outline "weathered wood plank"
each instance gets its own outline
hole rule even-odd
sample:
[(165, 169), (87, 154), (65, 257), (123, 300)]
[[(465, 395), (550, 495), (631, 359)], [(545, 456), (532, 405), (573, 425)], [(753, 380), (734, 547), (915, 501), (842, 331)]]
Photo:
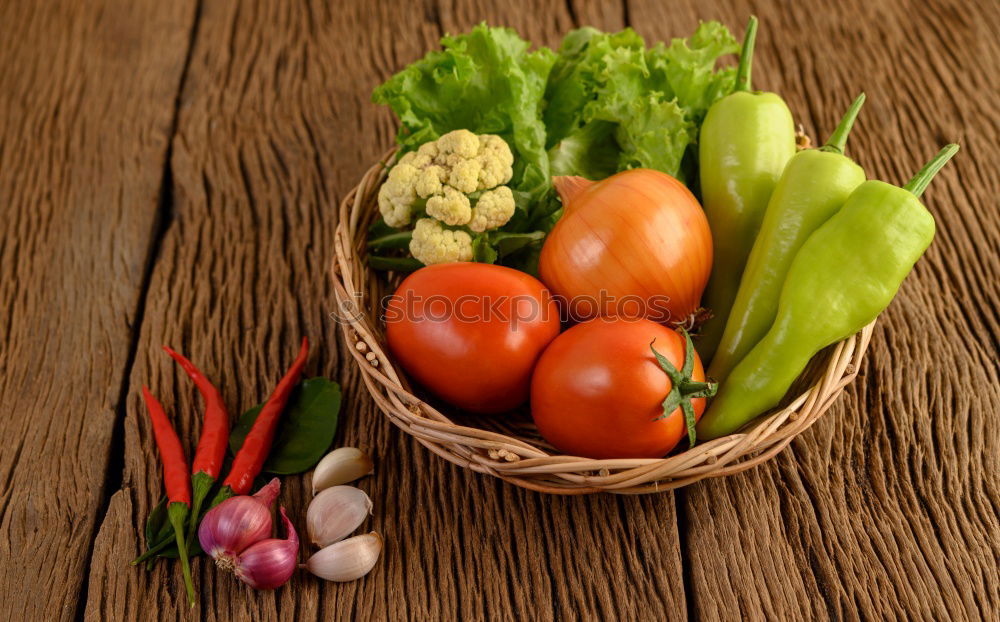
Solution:
[(736, 30), (754, 10), (762, 20), (753, 74), (758, 88), (780, 91), (812, 137), (828, 133), (853, 97), (863, 89), (869, 98), (848, 148), (874, 177), (901, 184), (945, 142), (959, 140), (964, 150), (935, 181), (924, 198), (938, 221), (938, 237), (878, 326), (862, 375), (832, 411), (773, 462), (740, 476), (693, 486), (680, 493), (687, 527), (682, 536), (691, 571), (692, 610), (703, 619), (997, 619), (1000, 615), (1000, 442), (998, 360), (1000, 285), (1000, 178), (993, 163), (1000, 155), (994, 94), (1000, 81), (1000, 50), (996, 36), (1000, 16), (991, 2), (896, 3), (859, 1), (823, 4), (823, 10), (808, 10), (801, 4), (702, 3), (630, 2), (631, 21), (642, 33), (662, 35), (691, 28), (698, 19), (720, 18)]
[(106, 500), (106, 484), (120, 394), (157, 221), (157, 206), (174, 109), (193, 14), (191, 2), (135, 2), (4, 2), (0, 8), (0, 222), (0, 458), (0, 618), (34, 620), (73, 619), (78, 612), (93, 536)]
[[(429, 619), (527, 616), (536, 619), (652, 615), (671, 617), (685, 608), (673, 497), (562, 499), (531, 494), (446, 464), (397, 431), (373, 408), (350, 361), (338, 349), (339, 331), (327, 316), (334, 304), (329, 280), (336, 201), (391, 141), (395, 126), (389, 114), (369, 103), (369, 92), (380, 81), (436, 44), (442, 31), (463, 31), (482, 19), (514, 25), (533, 40), (553, 44), (572, 23), (564, 3), (540, 3), (529, 10), (468, 5), (379, 4), (334, 10), (319, 5), (277, 2), (258, 5), (205, 4), (183, 96), (172, 164), (176, 205), (153, 275), (128, 398), (124, 485), (114, 499), (96, 543), (87, 614), (90, 619), (186, 616), (178, 568), (163, 563), (150, 573), (124, 567), (141, 546), (136, 534), (160, 489), (154, 451), (136, 388), (147, 382), (164, 401), (187, 439), (197, 430), (198, 403), (189, 386), (157, 348), (162, 341), (184, 349), (220, 382), (234, 412), (262, 398), (292, 355), (299, 335), (308, 333), (318, 345), (306, 370), (339, 378), (346, 390), (343, 425), (336, 442), (371, 447), (378, 463), (376, 476), (361, 483), (377, 504), (370, 526), (387, 537), (386, 556), (372, 576), (351, 585), (322, 584), (303, 573), (290, 588), (255, 595), (199, 559), (193, 569), (200, 588), (200, 615), (208, 619), (337, 618), (355, 617)], [(288, 477), (282, 498), (302, 528), (306, 501), (304, 481)]]

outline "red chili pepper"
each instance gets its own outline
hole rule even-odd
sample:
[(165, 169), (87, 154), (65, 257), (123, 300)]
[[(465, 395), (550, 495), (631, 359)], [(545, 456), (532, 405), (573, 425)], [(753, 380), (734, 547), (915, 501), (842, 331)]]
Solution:
[(200, 519), (201, 509), (204, 500), (213, 486), (220, 473), (228, 443), (230, 419), (220, 392), (192, 362), (164, 344), (163, 349), (181, 366), (197, 387), (205, 403), (205, 410), (201, 433), (192, 464), (192, 476), (193, 502), (191, 508), (192, 519), (188, 529), (188, 542), (193, 541), (195, 531)]
[(182, 569), (189, 602), (191, 606), (195, 605), (193, 583), (191, 576), (184, 528), (189, 512), (191, 500), (191, 492), (185, 455), (177, 434), (169, 420), (162, 405), (149, 391), (147, 387), (143, 385), (142, 392), (153, 425), (154, 437), (164, 466), (164, 480), (168, 501), (168, 518), (173, 528), (182, 564)]
[(189, 477), (185, 455), (177, 434), (169, 420), (161, 403), (143, 385), (142, 390), (144, 399), (152, 422), (155, 439), (163, 464), (165, 488), (169, 502), (181, 502), (190, 506), (191, 494)]
[(300, 351), (293, 364), (278, 384), (262, 408), (234, 459), (230, 472), (223, 484), (223, 489), (228, 486), (235, 495), (244, 495), (248, 493), (256, 476), (260, 471), (270, 450), (279, 418), (301, 374), (308, 356), (308, 339), (303, 337)]
[(201, 433), (192, 464), (192, 474), (205, 473), (214, 479), (219, 476), (228, 443), (230, 420), (225, 404), (219, 391), (191, 361), (164, 344), (163, 349), (180, 365), (197, 387), (205, 403), (205, 410)]

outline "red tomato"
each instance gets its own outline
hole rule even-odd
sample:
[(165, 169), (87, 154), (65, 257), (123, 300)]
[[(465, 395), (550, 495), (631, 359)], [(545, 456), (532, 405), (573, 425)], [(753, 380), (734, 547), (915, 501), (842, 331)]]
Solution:
[(415, 272), (403, 281), (386, 307), (387, 338), (391, 351), (410, 375), (445, 401), (465, 410), (482, 413), (495, 413), (509, 410), (525, 402), (528, 397), (532, 370), (541, 352), (560, 332), (560, 320), (557, 305), (541, 282), (525, 273), (501, 266), (477, 263), (449, 263), (429, 266)]
[[(531, 391), (531, 408), (533, 417), (541, 435), (564, 453), (594, 458), (658, 458), (669, 452), (687, 433), (683, 412), (680, 406), (667, 417), (657, 420), (663, 413), (662, 403), (672, 387), (671, 380), (658, 364), (650, 349), (650, 344), (678, 369), (682, 369), (685, 355), (685, 339), (675, 331), (649, 320), (595, 319), (569, 329), (553, 341), (540, 358), (533, 375)], [(693, 380), (703, 382), (705, 378), (701, 362), (695, 353)], [(705, 398), (691, 400), (697, 417), (705, 410)]]

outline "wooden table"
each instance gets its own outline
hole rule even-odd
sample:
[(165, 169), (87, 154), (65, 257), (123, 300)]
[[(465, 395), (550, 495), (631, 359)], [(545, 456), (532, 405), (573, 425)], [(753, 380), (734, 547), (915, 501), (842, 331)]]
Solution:
[[(0, 617), (7, 619), (473, 619), (1000, 619), (1000, 311), (1000, 130), (996, 103), (1000, 88), (1000, 10), (994, 0), (790, 2), (778, 4), (725, 0), (487, 3), (148, 0), (12, 1), (0, 3), (0, 497)], [(936, 240), (879, 323), (861, 375), (827, 416), (770, 463), (740, 475), (654, 496), (565, 498), (534, 494), (445, 463), (406, 437), (373, 409), (329, 315), (334, 305), (329, 273), (337, 201), (393, 138), (392, 115), (368, 101), (373, 86), (434, 46), (443, 32), (460, 32), (481, 20), (513, 26), (538, 44), (556, 45), (562, 33), (583, 23), (614, 30), (630, 24), (652, 41), (687, 35), (701, 19), (721, 19), (739, 34), (751, 11), (761, 18), (754, 84), (781, 92), (809, 135), (823, 135), (862, 88), (870, 97), (849, 149), (872, 176), (900, 184), (943, 144), (956, 139), (964, 149), (924, 195), (940, 226)], [(288, 363), (302, 334), (317, 344), (306, 371), (338, 379), (346, 391), (339, 443), (372, 448), (377, 474), (361, 483), (377, 504), (370, 525), (387, 539), (384, 557), (372, 574), (355, 584), (323, 584), (304, 575), (277, 592), (253, 593), (200, 558), (193, 564), (200, 600), (193, 614), (185, 607), (179, 567), (161, 562), (151, 572), (130, 567), (145, 516), (162, 490), (150, 430), (138, 393), (143, 383), (156, 390), (189, 440), (196, 434), (200, 400), (158, 347), (165, 342), (185, 351), (223, 384), (225, 401), (237, 412), (261, 399)], [(281, 497), (301, 529), (307, 496), (304, 478), (289, 477)]]

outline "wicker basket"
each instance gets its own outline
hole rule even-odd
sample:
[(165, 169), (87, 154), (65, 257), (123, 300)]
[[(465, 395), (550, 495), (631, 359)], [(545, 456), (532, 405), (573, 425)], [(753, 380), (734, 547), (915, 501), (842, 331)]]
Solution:
[[(770, 459), (823, 415), (857, 374), (873, 330), (873, 322), (857, 334), (829, 348), (815, 358), (789, 394), (798, 396), (776, 411), (755, 421), (743, 431), (697, 445), (691, 449), (659, 459), (590, 459), (559, 454), (540, 438), (528, 416), (471, 418), (458, 413), (451, 417), (414, 395), (406, 378), (395, 367), (385, 348), (383, 331), (377, 317), (377, 301), (393, 290), (398, 278), (391, 283), (371, 273), (363, 260), (368, 227), (377, 214), (377, 192), (395, 156), (395, 149), (388, 151), (341, 203), (335, 245), (334, 281), (338, 309), (336, 313), (370, 395), (391, 421), (434, 453), (458, 465), (495, 476), (519, 486), (546, 493), (580, 494), (604, 491), (625, 494), (651, 493), (674, 489), (708, 477), (717, 477), (740, 472)], [(472, 425), (459, 425), (452, 420), (461, 420)]]

